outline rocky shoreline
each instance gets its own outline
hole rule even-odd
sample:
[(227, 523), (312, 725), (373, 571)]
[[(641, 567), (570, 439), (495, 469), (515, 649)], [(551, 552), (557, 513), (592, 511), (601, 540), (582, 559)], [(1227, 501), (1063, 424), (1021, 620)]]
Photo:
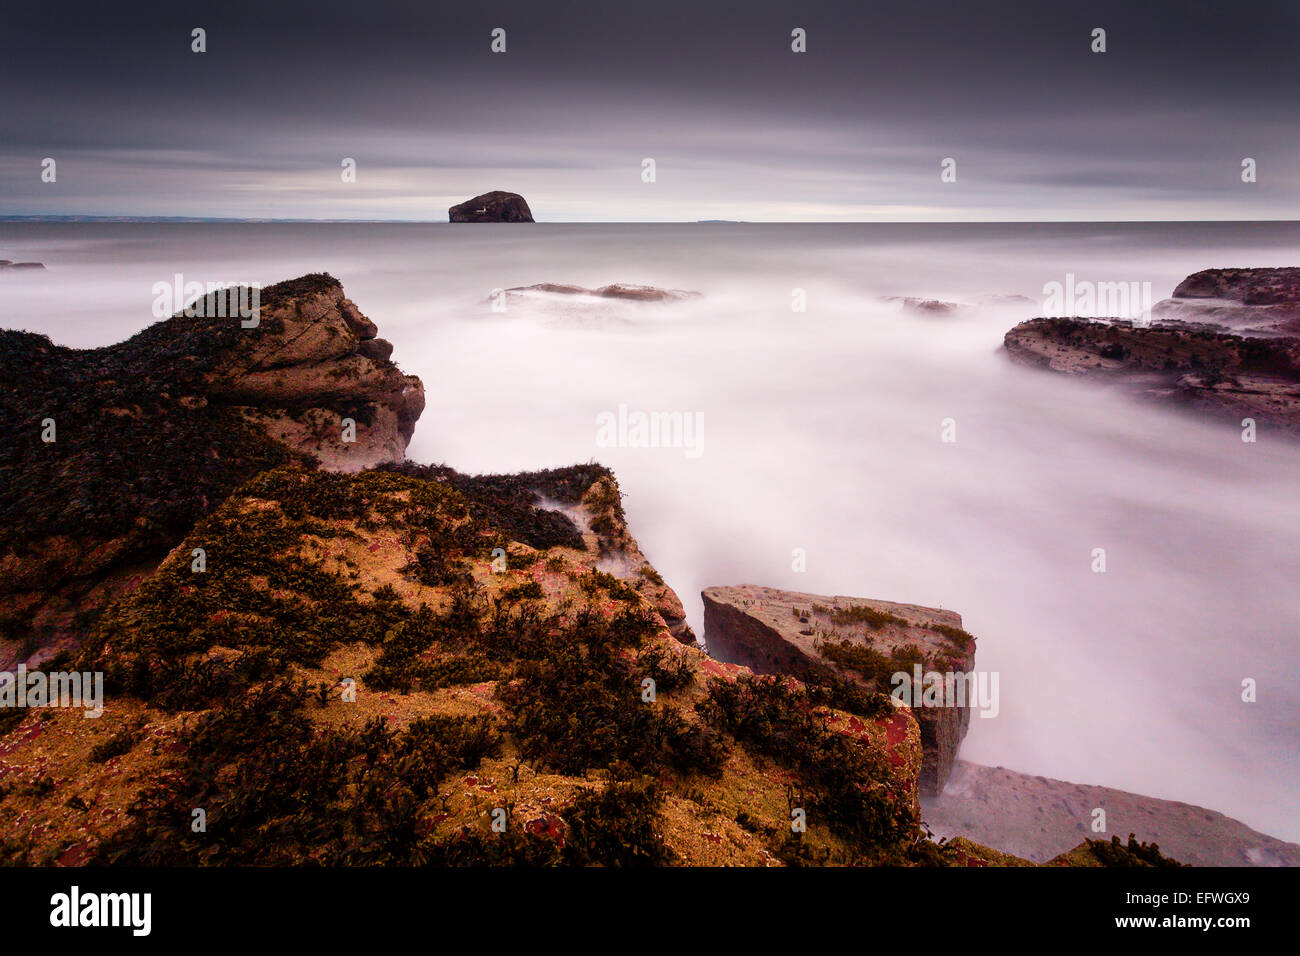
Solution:
[(1024, 321), (1007, 332), (1003, 344), (1007, 355), (1018, 364), (1108, 384), (1144, 398), (1184, 407), (1206, 418), (1245, 428), (1250, 424), (1270, 426), (1292, 436), (1300, 435), (1300, 337), (1300, 269), (1213, 269), (1194, 274), (1178, 285), (1173, 298), (1153, 306), (1152, 316), (1166, 316), (1145, 326), (1126, 319), (1046, 317)]
[(1017, 364), (1111, 384), (1141, 397), (1183, 406), (1206, 417), (1242, 426), (1246, 418), (1300, 435), (1300, 338), (1250, 338), (1226, 332), (1166, 323), (1142, 328), (1124, 320), (1099, 321), (1069, 318), (1038, 318), (1020, 324), (1005, 334), (1004, 349)]
[[(22, 518), (0, 531), (0, 650), (9, 664), (104, 673), (109, 694), (101, 721), (60, 708), (0, 713), (0, 861), (12, 863), (576, 865), (1171, 865), (1157, 846), (1079, 831), (1074, 803), (1001, 818), (971, 811), (1015, 787), (1023, 805), (1033, 789), (956, 760), (973, 706), (909, 705), (889, 695), (898, 671), (974, 671), (976, 641), (954, 612), (884, 601), (734, 585), (704, 591), (707, 653), (695, 642), (681, 600), (640, 549), (627, 524), (615, 475), (596, 464), (513, 475), (469, 475), (403, 458), (424, 403), (423, 384), (391, 363), (392, 347), (329, 275), (309, 275), (264, 289), (259, 323), (176, 315), (113, 347), (74, 352), (28, 332), (0, 332), (1, 412), (28, 425), (28, 442), (0, 456), (6, 511)], [(1116, 818), (1145, 841), (1168, 831), (1192, 861), (1233, 858), (1242, 864), (1293, 863), (1292, 849), (1217, 815), (1204, 854), (1189, 840), (1194, 811), (1180, 831), (1154, 802), (1126, 794)], [(207, 807), (207, 831), (191, 830), (188, 813)], [(952, 839), (928, 838), (926, 814)]]
[(0, 662), (12, 666), (34, 642), (42, 652), (63, 647), (116, 596), (148, 574), (194, 523), (217, 507), (242, 482), (276, 463), (313, 462), (344, 472), (401, 460), (425, 400), (420, 379), (403, 375), (388, 357), (392, 350), (330, 275), (311, 275), (260, 290), (260, 319), (254, 328), (242, 328), (240, 320), (178, 314), (117, 345), (85, 351), (62, 348), (39, 334), (0, 330), (0, 367), (6, 386), (0, 393), (0, 410), (10, 421), (25, 423), (26, 444), (8, 443), (0, 452), (0, 508), (23, 519), (0, 530)]
[[(330, 276), (308, 276), (263, 290), (260, 322), (175, 316), (112, 348), (75, 353), (30, 333), (3, 333), (5, 411), (31, 426), (27, 442), (0, 461), (10, 513), (24, 516), (0, 537), (7, 589), (0, 597), (6, 657), (51, 672), (104, 674), (106, 701), (98, 721), (66, 708), (5, 708), (0, 717), (0, 857), (8, 863), (586, 865), (960, 862), (941, 846), (919, 843), (920, 729), (905, 707), (848, 689), (769, 681), (709, 658), (697, 647), (680, 600), (642, 553), (628, 529), (615, 476), (596, 464), (527, 474), (472, 476), (401, 460), (424, 397), (420, 383), (391, 365), (390, 349)], [(192, 831), (181, 804), (206, 808), (206, 831)], [(770, 722), (750, 723), (754, 706), (795, 736), (773, 736)], [(57, 438), (41, 440), (42, 416), (56, 419)]]

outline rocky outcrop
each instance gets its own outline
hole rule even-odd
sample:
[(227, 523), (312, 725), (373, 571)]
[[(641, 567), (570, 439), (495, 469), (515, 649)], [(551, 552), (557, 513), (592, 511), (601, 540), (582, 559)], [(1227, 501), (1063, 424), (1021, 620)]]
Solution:
[(391, 350), (330, 275), (311, 275), (262, 289), (257, 319), (221, 318), (216, 298), (205, 299), (199, 315), (178, 314), (117, 345), (91, 350), (69, 350), (33, 333), (0, 330), (0, 411), (23, 438), (0, 445), (0, 511), (16, 517), (0, 528), (0, 658), (12, 661), (75, 636), (108, 600), (146, 575), (187, 530), (252, 475), (275, 464), (314, 460), (331, 469), (350, 470), (400, 460), (425, 401), (419, 379), (404, 375), (385, 356)]
[(481, 223), (496, 222), (531, 223), (535, 221), (527, 204), (523, 197), (516, 193), (501, 191), (493, 191), (478, 196), (449, 208), (449, 221), (453, 223)]
[[(622, 537), (605, 519), (622, 516), (612, 475), (597, 465), (512, 476), (464, 476), (446, 469), (405, 464), (351, 475), (285, 465), (258, 475), (189, 532), (151, 578), (113, 604), (70, 666), (104, 671), (111, 691), (98, 721), (68, 709), (19, 713), (0, 726), (0, 860), (11, 863), (117, 864), (732, 865), (957, 862), (955, 854), (925, 840), (919, 826), (920, 732), (909, 711), (882, 697), (768, 679), (717, 661), (670, 635), (648, 570), (636, 587), (602, 569), (602, 540)], [(175, 823), (181, 805), (207, 808), (206, 834)], [(198, 547), (212, 555), (202, 579), (191, 570), (190, 554)], [(592, 536), (540, 502), (560, 505), (581, 516)], [(503, 835), (490, 827), (498, 808), (508, 821)]]
[[(783, 674), (806, 680), (820, 678), (833, 671), (873, 691), (887, 693), (894, 689), (889, 678), (896, 672), (914, 673), (915, 664), (925, 672), (970, 672), (974, 666), (975, 638), (961, 628), (961, 617), (954, 612), (918, 606), (846, 597), (809, 594), (747, 585), (709, 588), (703, 591), (706, 647), (714, 657), (767, 674)], [(920, 783), (923, 793), (941, 793), (971, 719), (969, 700), (953, 706), (918, 706), (913, 710), (919, 720), (924, 754)]]
[(621, 580), (637, 591), (662, 618), (669, 633), (681, 642), (695, 647), (697, 639), (687, 622), (683, 603), (642, 552), (629, 529), (622, 505), (622, 495), (613, 473), (597, 464), (510, 475), (465, 476), (445, 466), (427, 466), (406, 462), (392, 468), (410, 476), (446, 482), (478, 503), (483, 512), (517, 539), (538, 548), (562, 544), (585, 551), (594, 570)]
[(1170, 322), (1140, 327), (1124, 320), (1093, 320), (1069, 318), (1040, 318), (1019, 324), (1004, 337), (1005, 351), (1017, 363), (1061, 373), (1108, 381), (1150, 398), (1183, 404), (1209, 416), (1238, 423), (1246, 417), (1300, 434), (1300, 339), (1281, 337), (1248, 337)]
[(377, 328), (343, 293), (340, 283), (327, 276), (313, 284), (307, 278), (290, 295), (275, 286), (262, 306), (261, 320), (276, 328), (270, 335), (250, 336), (247, 344), (223, 357), (205, 376), (209, 400), (236, 409), (281, 444), (312, 455), (328, 470), (354, 471), (402, 459), (424, 405), (423, 385), (417, 377), (404, 375), (391, 361), (392, 344), (377, 337)]
[[(1137, 833), (1180, 862), (1198, 866), (1300, 866), (1300, 846), (1262, 834), (1218, 812), (1180, 802), (1159, 799), (1099, 786), (1083, 785), (958, 761), (943, 795), (923, 799), (923, 818), (938, 838), (962, 836), (1036, 862), (1045, 863), (1079, 845), (1081, 840)], [(1093, 833), (1094, 809), (1105, 810), (1106, 834)]]
[(1152, 309), (1153, 318), (1215, 324), (1239, 331), (1261, 333), (1300, 334), (1300, 267), (1282, 268), (1236, 268), (1203, 270), (1184, 279), (1175, 289), (1172, 298), (1160, 301)]
[(1300, 303), (1300, 267), (1278, 268), (1222, 268), (1203, 270), (1187, 277), (1174, 289), (1174, 298), (1212, 298), (1233, 300), (1248, 305), (1262, 305), (1288, 303)]

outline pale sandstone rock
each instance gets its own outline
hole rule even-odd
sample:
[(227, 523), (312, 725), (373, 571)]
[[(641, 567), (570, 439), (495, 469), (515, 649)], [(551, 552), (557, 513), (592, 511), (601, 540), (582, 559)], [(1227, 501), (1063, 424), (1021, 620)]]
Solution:
[[(710, 587), (702, 592), (705, 615), (705, 641), (710, 653), (721, 660), (746, 666), (758, 673), (787, 675), (803, 680), (829, 668), (858, 681), (859, 677), (824, 658), (819, 648), (825, 634), (870, 646), (886, 655), (910, 643), (921, 651), (924, 671), (970, 671), (974, 665), (974, 639), (960, 644), (933, 628), (961, 629), (961, 616), (952, 611), (852, 597), (819, 595), (745, 585), (730, 587)], [(916, 708), (914, 712), (920, 724), (924, 756), (920, 780), (923, 793), (941, 792), (970, 722), (970, 706)], [(908, 623), (890, 621), (875, 629), (833, 624), (831, 614), (861, 605)]]

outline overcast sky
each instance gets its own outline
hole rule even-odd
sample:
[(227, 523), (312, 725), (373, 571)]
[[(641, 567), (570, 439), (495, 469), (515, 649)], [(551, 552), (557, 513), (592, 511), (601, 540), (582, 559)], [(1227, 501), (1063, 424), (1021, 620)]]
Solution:
[[(287, 3), (121, 3), (8, 4), (0, 42), (0, 215), (57, 214), (445, 220), (449, 205), (493, 188), (522, 192), (539, 221), (796, 220), (1300, 219), (1300, 3), (1295, 0), (927, 3), (628, 0), (445, 3), (441, 0)], [(194, 27), (206, 29), (207, 53), (190, 52)], [(791, 30), (807, 31), (807, 53), (791, 52)], [(941, 183), (941, 160), (956, 160), (956, 183)], [(340, 180), (344, 157), (357, 160), (356, 183)], [(491, 31), (506, 29), (506, 53), (491, 52)], [(1258, 182), (1243, 184), (1241, 163), (1256, 159)], [(41, 161), (56, 160), (57, 182), (41, 182)], [(1096, 27), (1106, 29), (1107, 53), (1090, 51)], [(645, 158), (656, 160), (656, 182), (641, 182)]]

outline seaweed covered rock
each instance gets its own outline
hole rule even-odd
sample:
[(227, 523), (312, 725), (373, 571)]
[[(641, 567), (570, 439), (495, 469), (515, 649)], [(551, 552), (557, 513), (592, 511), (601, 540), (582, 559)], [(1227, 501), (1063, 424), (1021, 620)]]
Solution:
[(1156, 843), (1139, 842), (1134, 834), (1130, 833), (1126, 843), (1121, 843), (1119, 836), (1112, 836), (1109, 841), (1088, 839), (1073, 849), (1050, 860), (1046, 865), (1051, 866), (1143, 868), (1169, 868), (1180, 867), (1185, 865), (1163, 855)]
[[(974, 664), (975, 638), (961, 628), (961, 617), (952, 611), (888, 602), (810, 594), (753, 586), (711, 587), (703, 591), (707, 648), (716, 658), (749, 667), (758, 673), (788, 675), (801, 679), (824, 679), (832, 673), (874, 692), (891, 693), (891, 677), (897, 671), (913, 674), (913, 667), (944, 673), (969, 672)], [(951, 706), (915, 707), (925, 755), (920, 778), (921, 791), (932, 794), (942, 792), (970, 722), (970, 702), (962, 699)]]
[(96, 613), (108, 599), (146, 574), (189, 528), (247, 478), (275, 464), (316, 459), (327, 467), (349, 470), (401, 459), (424, 403), (423, 386), (374, 350), (376, 330), (329, 275), (311, 275), (262, 289), (255, 322), (242, 320), (210, 296), (181, 312), (114, 346), (79, 351), (54, 345), (46, 335), (0, 330), (0, 410), (14, 433), (0, 448), (0, 512), (9, 517), (0, 528), (0, 617), (5, 659), (14, 660), (79, 629), (78, 616)]
[(487, 520), (502, 527), (516, 540), (540, 549), (560, 544), (585, 548), (595, 556), (595, 570), (625, 580), (644, 595), (664, 619), (670, 633), (684, 643), (695, 644), (695, 635), (686, 620), (686, 612), (679, 597), (647, 559), (629, 530), (616, 477), (608, 468), (595, 464), (505, 475), (464, 475), (446, 466), (431, 466), (407, 462), (383, 466), (407, 475), (448, 482), (470, 498)]
[(1205, 416), (1238, 424), (1244, 416), (1278, 427), (1292, 434), (1300, 434), (1300, 339), (1287, 337), (1251, 337), (1171, 322), (1142, 327), (1120, 319), (1100, 321), (1072, 318), (1038, 318), (1019, 324), (1004, 335), (1004, 346), (1011, 359), (1019, 364), (1115, 384), (1148, 398), (1185, 405)]
[[(287, 465), (258, 475), (195, 526), (148, 580), (114, 604), (67, 667), (106, 673), (105, 716), (92, 722), (66, 710), (22, 714), (0, 740), (0, 856), (10, 862), (205, 864), (661, 865), (665, 864), (948, 863), (950, 854), (925, 840), (918, 814), (919, 730), (909, 711), (858, 687), (762, 677), (713, 659), (670, 634), (650, 577), (629, 581), (601, 569), (601, 534), (534, 513), (537, 488), (599, 521), (611, 512), (593, 499), (618, 493), (588, 466), (526, 476), (465, 477), (443, 469), (392, 468), (349, 475)], [(190, 827), (193, 807), (206, 809), (206, 831)], [(196, 572), (189, 555), (202, 548), (207, 568)]]

